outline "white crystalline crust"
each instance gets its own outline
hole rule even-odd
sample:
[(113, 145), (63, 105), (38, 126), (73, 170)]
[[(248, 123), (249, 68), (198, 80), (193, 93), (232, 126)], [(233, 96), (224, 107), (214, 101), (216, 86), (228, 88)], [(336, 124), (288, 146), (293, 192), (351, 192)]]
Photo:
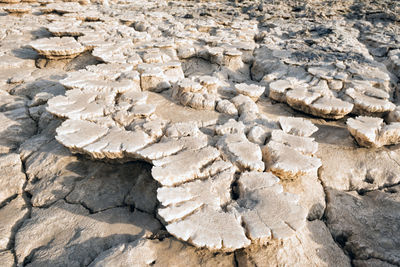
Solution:
[[(253, 53), (255, 46), (253, 38), (239, 41), (236, 29), (244, 28), (239, 25), (231, 28), (236, 32), (224, 38), (207, 34), (215, 23), (200, 24), (192, 31), (207, 45), (201, 46), (185, 39), (161, 37), (162, 33), (171, 30), (152, 26), (135, 17), (121, 19), (132, 27), (115, 23), (110, 26), (118, 34), (110, 34), (111, 29), (97, 22), (90, 22), (90, 27), (85, 27), (77, 4), (47, 4), (47, 12), (62, 13), (72, 21), (52, 22), (48, 28), (55, 35), (76, 37), (58, 37), (37, 39), (30, 44), (39, 54), (50, 59), (71, 58), (83, 53), (90, 53), (100, 64), (88, 66), (77, 71), (69, 71), (60, 81), (67, 93), (48, 99), (47, 111), (65, 121), (56, 130), (56, 139), (74, 153), (84, 154), (96, 160), (113, 160), (119, 162), (142, 160), (152, 164), (151, 175), (159, 185), (156, 198), (159, 202), (158, 215), (170, 234), (197, 247), (205, 247), (211, 250), (233, 251), (255, 243), (266, 244), (272, 239), (286, 239), (296, 234), (305, 224), (308, 211), (299, 205), (297, 196), (283, 191), (280, 180), (301, 179), (305, 175), (315, 175), (322, 163), (315, 155), (319, 147), (311, 136), (317, 129), (310, 121), (300, 118), (281, 118), (277, 121), (271, 121), (262, 115), (259, 107), (268, 93), (270, 98), (287, 103), (294, 108), (318, 116), (334, 119), (340, 118), (366, 102), (344, 101), (332, 93), (330, 87), (338, 89), (344, 87), (343, 83), (306, 80), (301, 82), (294, 79), (273, 79), (268, 83), (250, 83), (250, 65), (255, 60)], [(370, 112), (380, 112), (390, 97), (373, 89), (363, 89), (353, 82), (354, 92), (385, 101), (382, 106), (371, 102)], [(330, 80), (326, 70), (308, 67), (309, 74)], [(197, 65), (201, 72), (190, 73), (191, 64)], [(352, 89), (346, 87), (347, 97), (352, 98)], [(74, 12), (65, 12), (68, 6)], [(264, 81), (272, 77), (269, 73)], [(183, 34), (177, 30), (176, 36)]]
[(45, 56), (47, 58), (52, 59), (67, 58), (71, 58), (75, 57), (80, 54), (84, 51), (84, 47), (79, 43), (72, 37), (53, 37), (49, 38), (44, 38), (32, 41), (29, 45), (41, 55)]
[(389, 124), (384, 123), (383, 119), (374, 117), (359, 116), (354, 119), (350, 117), (347, 121), (347, 127), (350, 133), (355, 139), (359, 145), (366, 147), (381, 147), (387, 145), (397, 144), (400, 143), (400, 122), (393, 122)]
[[(272, 173), (283, 179), (296, 177), (316, 171), (320, 165), (320, 161), (312, 155), (317, 151), (317, 145), (310, 136), (316, 129), (314, 125), (304, 119), (294, 118), (280, 118), (280, 130), (271, 131), (271, 140), (263, 150), (259, 145), (249, 141), (246, 136), (246, 126), (242, 122), (232, 119), (223, 124), (216, 125), (214, 138), (219, 139), (215, 145), (211, 142), (211, 136), (204, 134), (195, 122), (185, 122), (171, 123), (155, 115), (157, 108), (154, 104), (147, 104), (154, 94), (133, 89), (120, 90), (111, 86), (97, 86), (91, 82), (102, 75), (98, 72), (112, 74), (105, 65), (76, 73), (72, 73), (61, 82), (68, 88), (75, 88), (67, 91), (66, 96), (57, 96), (49, 100), (47, 110), (55, 115), (66, 119), (57, 130), (56, 139), (73, 152), (85, 154), (95, 159), (130, 160), (144, 160), (153, 164), (152, 177), (161, 185), (156, 195), (160, 203), (158, 214), (169, 232), (176, 237), (197, 246), (215, 250), (233, 251), (248, 246), (251, 242), (264, 243), (271, 239), (284, 239), (291, 236), (305, 224), (306, 210), (298, 205), (296, 196), (283, 192), (283, 188), (278, 183), (280, 179)], [(240, 113), (252, 112), (256, 111), (251, 99), (242, 95), (233, 101)], [(232, 200), (232, 185), (236, 180), (239, 186), (239, 200)], [(198, 87), (200, 91), (203, 85), (190, 81), (183, 81), (184, 88)], [(298, 163), (294, 165), (283, 152), (298, 157)], [(273, 172), (263, 172), (266, 167)]]

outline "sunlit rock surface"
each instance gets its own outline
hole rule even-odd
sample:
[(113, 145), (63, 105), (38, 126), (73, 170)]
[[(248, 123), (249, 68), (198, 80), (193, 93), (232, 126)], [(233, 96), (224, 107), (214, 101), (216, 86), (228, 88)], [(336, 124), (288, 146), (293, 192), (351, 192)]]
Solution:
[(346, 1), (211, 1), (206, 2), (168, 1), (85, 0), (75, 1), (45, 0), (0, 0), (0, 195), (0, 266), (104, 266), (113, 265), (166, 266), (170, 265), (231, 266), (394, 266), (399, 264), (396, 237), (398, 205), (397, 185), (400, 181), (398, 139), (399, 107), (399, 24), (400, 5), (397, 1), (383, 0), (358, 2)]

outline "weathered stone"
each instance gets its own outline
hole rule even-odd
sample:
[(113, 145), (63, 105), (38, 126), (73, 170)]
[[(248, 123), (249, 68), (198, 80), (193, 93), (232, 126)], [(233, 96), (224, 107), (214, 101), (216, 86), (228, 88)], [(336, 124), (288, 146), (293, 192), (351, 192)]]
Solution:
[(50, 38), (45, 38), (33, 41), (29, 45), (40, 54), (50, 59), (54, 59), (71, 58), (76, 57), (84, 51), (84, 47), (77, 42), (74, 38), (70, 37), (61, 37), (63, 38), (55, 37)]
[(364, 195), (360, 195), (356, 192), (352, 191), (348, 192), (343, 192), (332, 189), (327, 190), (327, 208), (326, 212), (327, 224), (334, 238), (338, 240), (342, 240), (344, 248), (357, 259), (366, 260), (370, 258), (381, 259), (391, 264), (398, 265), (400, 261), (399, 254), (399, 239), (397, 233), (399, 230), (399, 217), (400, 213), (399, 196), (399, 187), (396, 186), (384, 191), (378, 190), (369, 192)]
[(220, 138), (217, 145), (222, 152), (225, 157), (236, 165), (242, 171), (246, 170), (255, 171), (263, 171), (265, 167), (264, 163), (262, 160), (262, 154), (261, 150), (259, 146), (247, 140), (247, 139), (244, 135), (236, 134), (229, 134)]
[(15, 266), (15, 261), (14, 256), (11, 251), (3, 251), (1, 252), (0, 253), (0, 261), (4, 267), (11, 267)]
[(108, 209), (123, 206), (125, 198), (135, 185), (142, 164), (138, 163), (129, 163), (119, 166), (112, 165), (110, 164), (100, 163), (91, 165), (92, 171), (89, 172), (86, 179), (76, 182), (73, 190), (67, 195), (66, 200), (70, 203), (80, 203), (89, 209), (93, 212), (97, 212)]
[(158, 185), (156, 181), (152, 178), (150, 168), (140, 169), (139, 174), (138, 174), (134, 185), (126, 196), (124, 202), (129, 205), (133, 206), (139, 210), (144, 211), (150, 213), (155, 213), (158, 202), (156, 197)]
[(181, 183), (196, 179), (200, 174), (200, 169), (220, 156), (219, 150), (209, 146), (198, 150), (187, 150), (174, 155), (169, 156), (162, 159), (153, 161), (154, 166), (152, 170), (152, 174), (153, 178), (165, 186), (170, 186)]
[[(191, 247), (169, 238), (162, 241), (140, 239), (131, 243), (122, 244), (104, 252), (97, 257), (89, 266), (91, 267), (110, 266), (131, 266), (138, 265), (143, 266), (147, 265), (160, 266), (168, 266), (173, 265), (178, 267), (182, 267), (190, 265), (215, 266), (225, 267), (232, 266), (234, 263), (233, 254), (228, 255), (224, 254), (216, 254), (206, 251), (197, 251), (192, 247)], [(171, 255), (177, 256), (181, 259), (178, 262), (175, 257), (171, 257)]]
[(31, 12), (31, 6), (24, 4), (16, 4), (12, 5), (3, 7), (3, 10), (9, 13), (18, 13), (18, 14)]
[(11, 153), (6, 155), (0, 156), (0, 167), (1, 171), (0, 176), (0, 204), (6, 200), (14, 196), (23, 192), (23, 187), (26, 181), (26, 178), (22, 168), (22, 163), (20, 158), (18, 154)]
[(316, 220), (307, 223), (305, 227), (294, 236), (286, 240), (280, 241), (272, 241), (266, 247), (252, 246), (238, 253), (237, 258), (239, 266), (326, 266), (330, 266), (334, 265), (341, 266), (351, 266), (349, 258), (337, 245), (332, 238), (328, 228), (320, 221)]
[(18, 196), (18, 197), (12, 200), (0, 209), (0, 250), (4, 250), (12, 248), (12, 244), (16, 229), (20, 226), (24, 219), (28, 218), (29, 211), (24, 199), (22, 196)]
[(347, 121), (347, 127), (349, 131), (354, 137), (358, 143), (362, 146), (369, 147), (380, 147), (386, 145), (396, 144), (400, 142), (400, 123), (395, 122), (388, 125), (384, 125), (383, 119), (372, 117), (359, 116), (354, 119), (350, 118)]
[(298, 230), (304, 227), (305, 222), (306, 212), (301, 206), (297, 204), (298, 200), (298, 196), (288, 193), (283, 193), (283, 189), (281, 185), (277, 184), (279, 179), (270, 173), (247, 172), (242, 174), (238, 181), (240, 190), (240, 196), (238, 200), (238, 205), (237, 210), (241, 216), (248, 236), (257, 243), (266, 244), (269, 239), (285, 239), (291, 236)]
[(217, 102), (216, 109), (219, 112), (234, 116), (236, 116), (238, 115), (238, 111), (233, 103), (232, 103), (228, 100), (221, 100)]
[(22, 264), (25, 260), (29, 260), (32, 266), (62, 266), (66, 264), (81, 265), (88, 265), (99, 253), (120, 243), (133, 241), (141, 237), (147, 237), (159, 229), (160, 225), (157, 221), (146, 214), (138, 211), (130, 212), (128, 208), (115, 208), (94, 214), (90, 214), (86, 209), (79, 205), (66, 204), (64, 200), (60, 200), (49, 208), (45, 209), (33, 209), (30, 219), (26, 220), (17, 233), (15, 243), (15, 249), (18, 263)]
[(265, 89), (264, 87), (252, 84), (248, 84), (242, 83), (241, 84), (237, 84), (236, 83), (235, 88), (238, 94), (242, 94), (248, 96), (254, 100), (255, 101), (257, 101), (260, 96), (264, 93)]
[(31, 136), (35, 134), (36, 130), (36, 125), (34, 121), (30, 118), (27, 108), (18, 108), (3, 112), (0, 112), (0, 152), (7, 153), (16, 148), (27, 139)]
[(307, 137), (312, 135), (312, 134), (318, 130), (319, 129), (315, 126), (309, 121), (302, 118), (285, 117), (281, 117), (280, 116), (279, 121), (280, 126), (284, 132), (288, 134)]

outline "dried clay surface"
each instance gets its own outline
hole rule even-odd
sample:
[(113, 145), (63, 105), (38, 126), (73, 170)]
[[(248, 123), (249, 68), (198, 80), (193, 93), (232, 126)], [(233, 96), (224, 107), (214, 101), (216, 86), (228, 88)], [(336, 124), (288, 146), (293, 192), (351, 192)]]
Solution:
[(399, 266), (400, 191), (400, 106), (398, 100), (400, 69), (400, 2), (387, 0), (373, 1), (237, 1), (91, 0), (71, 1), (49, 0), (0, 0), (0, 205), (0, 266)]

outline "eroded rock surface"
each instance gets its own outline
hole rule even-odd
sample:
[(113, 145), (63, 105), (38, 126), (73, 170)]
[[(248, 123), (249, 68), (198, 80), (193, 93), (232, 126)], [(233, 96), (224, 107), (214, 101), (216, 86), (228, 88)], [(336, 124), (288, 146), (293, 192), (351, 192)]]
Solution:
[[(192, 247), (183, 244), (173, 239), (169, 238), (162, 241), (154, 240), (139, 239), (131, 243), (125, 243), (106, 251), (98, 256), (89, 266), (93, 267), (108, 266), (146, 266), (150, 265), (155, 266), (185, 266), (189, 265), (214, 266), (232, 266), (234, 263), (234, 258), (233, 254), (227, 255), (221, 254), (214, 255), (207, 251), (197, 251)], [(177, 261), (170, 255), (174, 255), (180, 258), (182, 260)]]
[(399, 239), (397, 233), (399, 225), (398, 223), (400, 206), (399, 201), (399, 185), (382, 190), (377, 190), (368, 192), (364, 195), (360, 195), (356, 192), (352, 191), (348, 192), (341, 192), (333, 189), (328, 191), (327, 219), (327, 223), (335, 239), (341, 240), (342, 244), (346, 250), (353, 254), (355, 258), (360, 260), (377, 259), (395, 265), (399, 265)]
[(250, 247), (243, 251), (239, 252), (237, 258), (239, 266), (279, 266), (284, 265), (297, 266), (301, 266), (305, 265), (310, 266), (329, 266), (332, 264), (336, 264), (339, 266), (351, 266), (349, 258), (337, 245), (332, 238), (327, 227), (320, 221), (307, 222), (307, 226), (293, 237), (281, 243), (279, 242), (273, 242), (264, 247)]
[(26, 220), (16, 235), (15, 246), (16, 255), (19, 263), (21, 263), (28, 257), (32, 266), (60, 266), (72, 264), (75, 265), (88, 265), (99, 253), (120, 243), (129, 242), (141, 237), (148, 237), (160, 227), (159, 223), (148, 215), (138, 211), (131, 212), (128, 208), (113, 208), (100, 213), (92, 214), (80, 205), (68, 204), (64, 200), (60, 200), (47, 209), (43, 209), (33, 208), (31, 218)]
[(398, 100), (399, 72), (399, 25), (400, 3), (391, 0), (363, 1), (235, 1), (192, 2), (180, 1), (121, 1), (2, 0), (0, 23), (0, 170), (0, 262), (2, 266), (81, 266), (136, 265), (275, 266), (333, 266), (385, 266), (400, 265), (397, 258), (397, 185), (400, 181), (397, 124), (400, 120)]
[(395, 122), (387, 125), (383, 123), (383, 119), (370, 117), (359, 116), (355, 119), (350, 118), (347, 122), (347, 126), (350, 133), (353, 135), (359, 145), (367, 147), (380, 147), (386, 145), (398, 144), (400, 141), (400, 123)]

